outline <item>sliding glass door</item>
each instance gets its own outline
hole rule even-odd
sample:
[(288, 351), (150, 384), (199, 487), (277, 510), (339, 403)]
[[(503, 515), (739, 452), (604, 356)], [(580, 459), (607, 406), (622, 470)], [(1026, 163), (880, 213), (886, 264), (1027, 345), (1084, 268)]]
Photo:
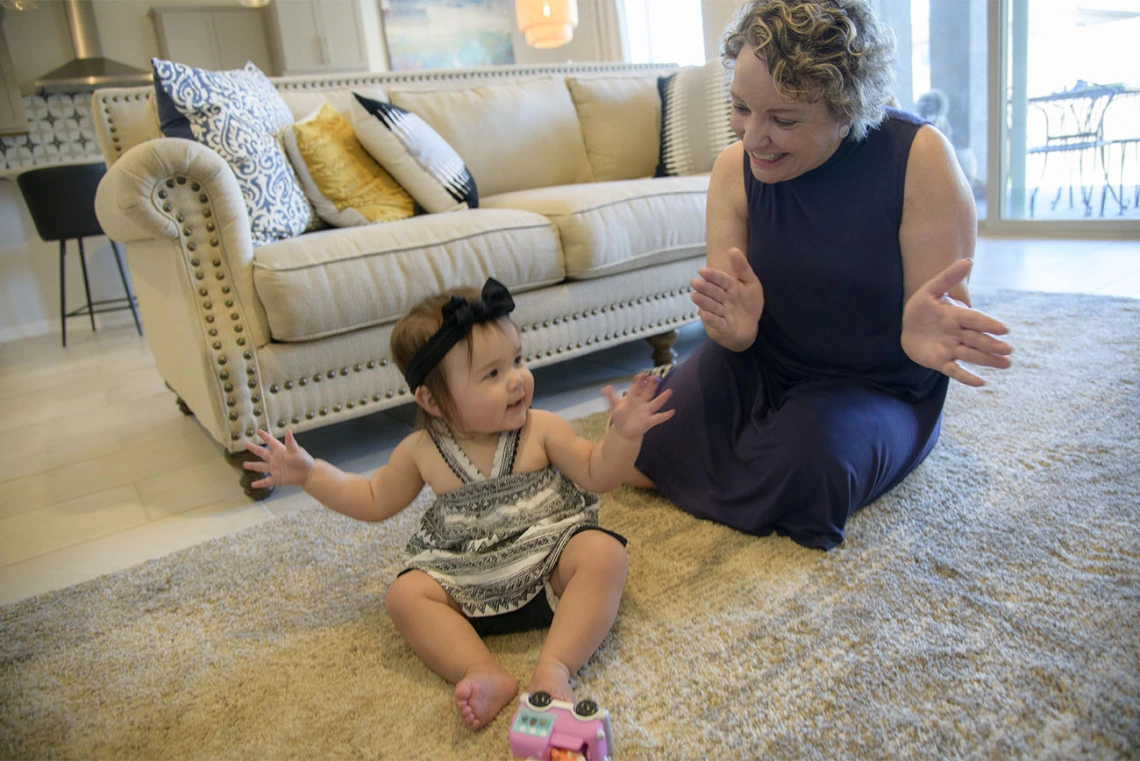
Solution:
[(895, 32), (899, 53), (896, 94), (900, 107), (927, 118), (944, 132), (952, 144), (959, 163), (973, 190), (980, 220), (987, 216), (988, 153), (987, 44), (986, 0), (871, 0), (878, 12)]
[(1136, 39), (1140, 39), (1140, 0), (1002, 0), (997, 6), (999, 92), (1003, 98), (1000, 142), (1003, 150), (1002, 179), (998, 196), (1002, 219), (1056, 223), (1091, 222), (1108, 223), (1140, 220), (1140, 71), (1135, 64)]
[(870, 0), (879, 13), (895, 31), (899, 51), (897, 96), (901, 107), (927, 117), (947, 134), (974, 192), (982, 228), (993, 232), (1140, 235), (1140, 69), (1135, 62), (1140, 30), (1140, 0)]

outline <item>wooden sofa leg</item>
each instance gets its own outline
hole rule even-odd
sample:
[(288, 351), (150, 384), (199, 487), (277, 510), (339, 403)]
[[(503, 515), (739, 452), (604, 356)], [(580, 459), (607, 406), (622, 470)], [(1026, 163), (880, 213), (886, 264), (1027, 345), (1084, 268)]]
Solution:
[(170, 385), (169, 383), (164, 382), (164, 384), (168, 390), (175, 394), (176, 398), (176, 403), (180, 411), (187, 416), (193, 416), (193, 412), (185, 402)]
[(676, 361), (677, 357), (676, 353), (672, 348), (676, 341), (679, 334), (675, 329), (665, 333), (649, 337), (645, 340), (654, 348), (653, 357), (654, 366), (662, 366)]
[(232, 465), (241, 469), (241, 476), (240, 481), (244, 493), (253, 500), (260, 501), (269, 497), (274, 491), (276, 487), (253, 488), (251, 484), (262, 477), (260, 473), (244, 469), (241, 463), (257, 459), (255, 455), (247, 451), (237, 452), (238, 453), (226, 452), (226, 459)]
[[(225, 455), (228, 463), (241, 470), (240, 483), (245, 494), (255, 501), (260, 501), (269, 497), (276, 487), (253, 488), (251, 484), (260, 477), (258, 473), (244, 469), (242, 463), (256, 458), (247, 451), (232, 453), (227, 451)], [(179, 409), (184, 415), (192, 416), (193, 412), (181, 397), (176, 395), (176, 403)], [(173, 392), (172, 388), (166, 383), (167, 388)]]

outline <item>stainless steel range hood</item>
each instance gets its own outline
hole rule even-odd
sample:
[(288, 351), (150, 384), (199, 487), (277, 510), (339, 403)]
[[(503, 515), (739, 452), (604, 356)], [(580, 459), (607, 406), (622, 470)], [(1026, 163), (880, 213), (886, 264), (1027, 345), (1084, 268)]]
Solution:
[(64, 65), (45, 74), (35, 82), (36, 93), (41, 94), (93, 90), (99, 87), (144, 85), (151, 82), (152, 73), (104, 57), (98, 34), (92, 0), (63, 0), (75, 52), (76, 58)]

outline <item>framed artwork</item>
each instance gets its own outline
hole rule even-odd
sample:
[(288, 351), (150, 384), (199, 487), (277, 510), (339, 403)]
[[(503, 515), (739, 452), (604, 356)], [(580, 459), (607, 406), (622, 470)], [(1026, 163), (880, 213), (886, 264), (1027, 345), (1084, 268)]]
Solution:
[(515, 21), (513, 0), (387, 0), (382, 4), (385, 39), (391, 70), (398, 71), (514, 64), (513, 35)]

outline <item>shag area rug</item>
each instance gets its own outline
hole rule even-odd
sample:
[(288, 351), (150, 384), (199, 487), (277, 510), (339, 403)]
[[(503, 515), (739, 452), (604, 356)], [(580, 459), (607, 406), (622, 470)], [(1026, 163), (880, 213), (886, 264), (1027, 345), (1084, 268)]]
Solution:
[[(899, 487), (852, 518), (844, 545), (829, 553), (801, 548), (785, 538), (747, 536), (685, 515), (649, 490), (620, 489), (602, 498), (602, 523), (628, 537), (631, 573), (617, 623), (575, 684), (579, 697), (592, 696), (611, 711), (619, 759), (1135, 759), (1140, 745), (1140, 301), (1057, 294), (995, 292), (977, 297), (978, 305), (1007, 322), (1016, 348), (1014, 369), (989, 373), (985, 389), (952, 388), (941, 442), (926, 462)], [(416, 658), (383, 611), (383, 594), (428, 497), (385, 525), (359, 524), (318, 507), (112, 575), (0, 609), (0, 758), (153, 759), (505, 759), (510, 708), (485, 730), (469, 732), (454, 711), (451, 688)], [(491, 638), (491, 648), (524, 685), (544, 635), (533, 633)], [(587, 436), (600, 436), (604, 419), (599, 414), (579, 423)]]

